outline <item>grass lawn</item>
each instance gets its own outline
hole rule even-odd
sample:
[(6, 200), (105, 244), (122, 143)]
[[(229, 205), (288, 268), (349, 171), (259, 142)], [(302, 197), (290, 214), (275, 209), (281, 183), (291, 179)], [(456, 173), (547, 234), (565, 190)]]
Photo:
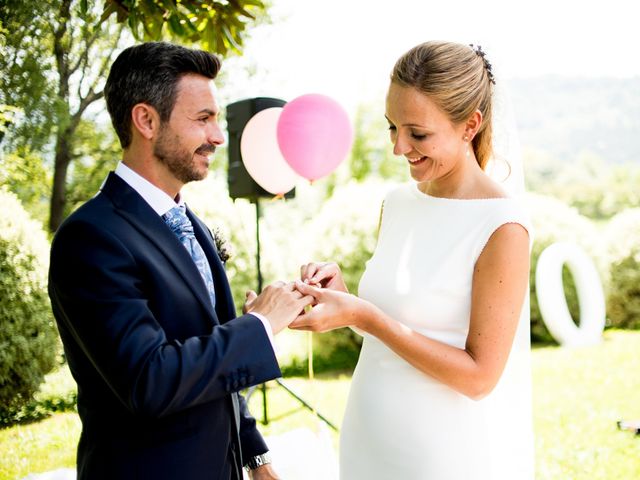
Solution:
[[(630, 480), (640, 478), (640, 437), (616, 429), (617, 419), (640, 419), (640, 332), (607, 331), (601, 345), (576, 349), (564, 349), (556, 347), (535, 348), (533, 354), (534, 398), (534, 419), (536, 431), (536, 458), (537, 480)], [(22, 425), (0, 430), (0, 480), (15, 480), (33, 472), (39, 472), (74, 466), (75, 450), (80, 428), (76, 414), (64, 413), (30, 425)], [(349, 375), (317, 378), (313, 383), (302, 379), (286, 379), (285, 384), (312, 404), (335, 425), (340, 425), (349, 385)], [(267, 435), (274, 435), (303, 426), (314, 428), (318, 421), (282, 388), (271, 382), (267, 398), (270, 423), (260, 428)], [(262, 399), (258, 390), (251, 398), (250, 407), (258, 419), (262, 419)]]

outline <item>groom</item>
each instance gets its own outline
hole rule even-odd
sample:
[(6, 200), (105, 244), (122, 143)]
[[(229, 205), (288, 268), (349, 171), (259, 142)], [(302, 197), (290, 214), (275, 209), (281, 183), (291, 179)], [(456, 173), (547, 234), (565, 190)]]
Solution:
[(124, 151), (120, 164), (107, 178), (99, 194), (72, 214), (59, 229), (52, 244), (49, 284), (49, 294), (71, 372), (78, 385), (78, 411), (83, 424), (77, 456), (78, 480), (152, 480), (241, 479), (243, 466), (250, 468), (252, 479), (278, 479), (268, 462), (267, 448), (238, 391), (280, 376), (271, 337), (289, 325), (311, 300), (282, 282), (267, 287), (257, 298), (254, 293), (244, 307), (249, 313), (237, 318), (229, 286), (210, 231), (186, 206), (180, 194), (183, 184), (206, 177), (211, 155), (224, 139), (218, 123), (217, 95), (213, 83), (220, 66), (218, 58), (209, 53), (160, 42), (143, 44), (124, 50), (113, 64), (104, 89), (108, 110)]

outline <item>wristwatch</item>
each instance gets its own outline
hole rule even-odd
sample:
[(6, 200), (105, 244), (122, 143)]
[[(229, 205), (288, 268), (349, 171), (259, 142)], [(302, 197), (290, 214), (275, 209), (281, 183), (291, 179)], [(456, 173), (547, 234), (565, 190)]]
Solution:
[(254, 470), (261, 466), (272, 463), (270, 456), (267, 451), (266, 453), (252, 457), (248, 460), (244, 467), (247, 471)]

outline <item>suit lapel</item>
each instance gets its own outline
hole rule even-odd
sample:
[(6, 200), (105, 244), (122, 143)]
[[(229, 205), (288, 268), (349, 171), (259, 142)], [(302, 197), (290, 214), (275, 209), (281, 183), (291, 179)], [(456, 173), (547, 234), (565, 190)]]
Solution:
[(102, 192), (108, 196), (117, 208), (118, 213), (123, 217), (164, 254), (196, 296), (210, 316), (213, 323), (219, 323), (217, 316), (213, 309), (205, 284), (196, 266), (188, 252), (175, 235), (166, 225), (163, 220), (146, 202), (139, 194), (117, 175), (110, 173), (105, 184), (102, 188)]
[(230, 288), (224, 267), (220, 259), (214, 242), (213, 235), (207, 226), (187, 208), (187, 214), (192, 222), (196, 237), (206, 255), (210, 265), (214, 281), (216, 297), (216, 310), (218, 317), (222, 323), (235, 318), (235, 308)]

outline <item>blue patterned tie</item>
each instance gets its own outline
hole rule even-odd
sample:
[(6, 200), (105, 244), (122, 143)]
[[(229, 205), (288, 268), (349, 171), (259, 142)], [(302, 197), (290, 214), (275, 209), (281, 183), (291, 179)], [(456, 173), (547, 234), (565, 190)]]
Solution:
[(162, 217), (166, 223), (189, 253), (197, 267), (206, 285), (212, 304), (215, 309), (215, 293), (211, 269), (204, 252), (202, 248), (197, 241), (194, 232), (193, 226), (186, 214), (186, 209), (184, 205), (180, 205), (173, 208), (163, 215)]

